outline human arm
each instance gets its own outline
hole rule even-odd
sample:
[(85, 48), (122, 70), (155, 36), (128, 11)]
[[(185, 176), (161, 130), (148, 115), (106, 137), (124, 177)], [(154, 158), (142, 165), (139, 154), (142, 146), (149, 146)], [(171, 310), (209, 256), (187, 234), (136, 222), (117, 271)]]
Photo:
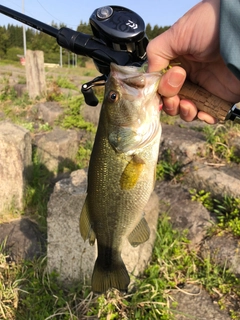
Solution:
[(227, 66), (236, 77), (240, 80), (240, 0), (230, 0), (232, 1), (221, 0), (220, 3), (220, 52), (223, 59)]
[(151, 41), (147, 49), (147, 53), (149, 64), (149, 71), (156, 71), (164, 68), (174, 59), (180, 62), (180, 66), (171, 68), (162, 78), (159, 87), (159, 93), (163, 96), (164, 106), (164, 110), (171, 115), (175, 115), (179, 113), (182, 118), (187, 121), (191, 121), (196, 117), (209, 123), (214, 123), (216, 120), (208, 114), (197, 110), (196, 106), (192, 101), (179, 98), (178, 93), (185, 79), (186, 74), (189, 79), (194, 83), (199, 85), (219, 97), (233, 103), (240, 101), (240, 82), (235, 76), (227, 67), (220, 53), (219, 30), (220, 6), (220, 0), (209, 0), (200, 2), (190, 10), (181, 18), (168, 30)]

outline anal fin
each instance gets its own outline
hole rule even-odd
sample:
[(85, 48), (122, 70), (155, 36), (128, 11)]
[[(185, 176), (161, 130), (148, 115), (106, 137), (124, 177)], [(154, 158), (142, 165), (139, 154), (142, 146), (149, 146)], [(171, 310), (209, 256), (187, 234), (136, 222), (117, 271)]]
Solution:
[(149, 239), (150, 234), (150, 230), (147, 222), (144, 216), (128, 237), (128, 239), (130, 243), (133, 247), (135, 247), (145, 242)]

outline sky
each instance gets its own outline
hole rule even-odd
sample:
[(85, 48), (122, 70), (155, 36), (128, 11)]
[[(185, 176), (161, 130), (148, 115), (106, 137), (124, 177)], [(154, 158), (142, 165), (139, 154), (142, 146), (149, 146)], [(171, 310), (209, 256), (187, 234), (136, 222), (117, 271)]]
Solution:
[[(152, 26), (156, 25), (161, 26), (167, 26), (171, 25), (193, 6), (200, 1), (198, 0), (113, 0), (111, 1), (103, 0), (25, 0), (0, 0), (0, 5), (7, 7), (20, 12), (22, 12), (34, 18), (50, 25), (53, 21), (58, 24), (63, 23), (68, 27), (75, 30), (81, 21), (87, 23), (94, 10), (100, 7), (110, 5), (119, 5), (125, 7), (134, 11), (142, 17), (146, 25), (148, 22)], [(21, 25), (21, 23), (0, 13), (0, 26), (11, 24), (16, 25)]]

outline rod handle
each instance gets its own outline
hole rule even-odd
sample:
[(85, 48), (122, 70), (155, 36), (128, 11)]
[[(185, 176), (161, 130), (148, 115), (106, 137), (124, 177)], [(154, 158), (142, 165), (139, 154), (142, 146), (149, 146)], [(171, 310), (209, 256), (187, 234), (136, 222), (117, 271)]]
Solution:
[(181, 99), (185, 99), (190, 100), (194, 102), (198, 110), (204, 111), (220, 121), (224, 121), (230, 109), (232, 108), (233, 104), (218, 97), (210, 93), (206, 90), (199, 86), (194, 84), (188, 80), (186, 80), (182, 88), (179, 93), (180, 100)]

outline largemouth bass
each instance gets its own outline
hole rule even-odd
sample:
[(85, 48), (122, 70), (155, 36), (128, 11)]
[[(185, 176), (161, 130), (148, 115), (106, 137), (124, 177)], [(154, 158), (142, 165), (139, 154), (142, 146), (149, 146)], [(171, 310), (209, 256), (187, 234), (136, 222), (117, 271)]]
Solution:
[(127, 237), (132, 246), (136, 246), (148, 240), (150, 233), (148, 225), (144, 217), (143, 211), (153, 190), (155, 182), (155, 173), (159, 150), (161, 131), (160, 119), (161, 99), (157, 92), (158, 85), (160, 78), (160, 73), (145, 73), (141, 68), (111, 64), (111, 71), (105, 86), (105, 92), (97, 131), (89, 165), (87, 196), (80, 217), (80, 231), (84, 240), (88, 239), (92, 246), (97, 238), (98, 256), (95, 263), (92, 278), (92, 291), (102, 293), (111, 288), (115, 288), (121, 291), (126, 291), (130, 281), (129, 276), (121, 256), (124, 238)]

